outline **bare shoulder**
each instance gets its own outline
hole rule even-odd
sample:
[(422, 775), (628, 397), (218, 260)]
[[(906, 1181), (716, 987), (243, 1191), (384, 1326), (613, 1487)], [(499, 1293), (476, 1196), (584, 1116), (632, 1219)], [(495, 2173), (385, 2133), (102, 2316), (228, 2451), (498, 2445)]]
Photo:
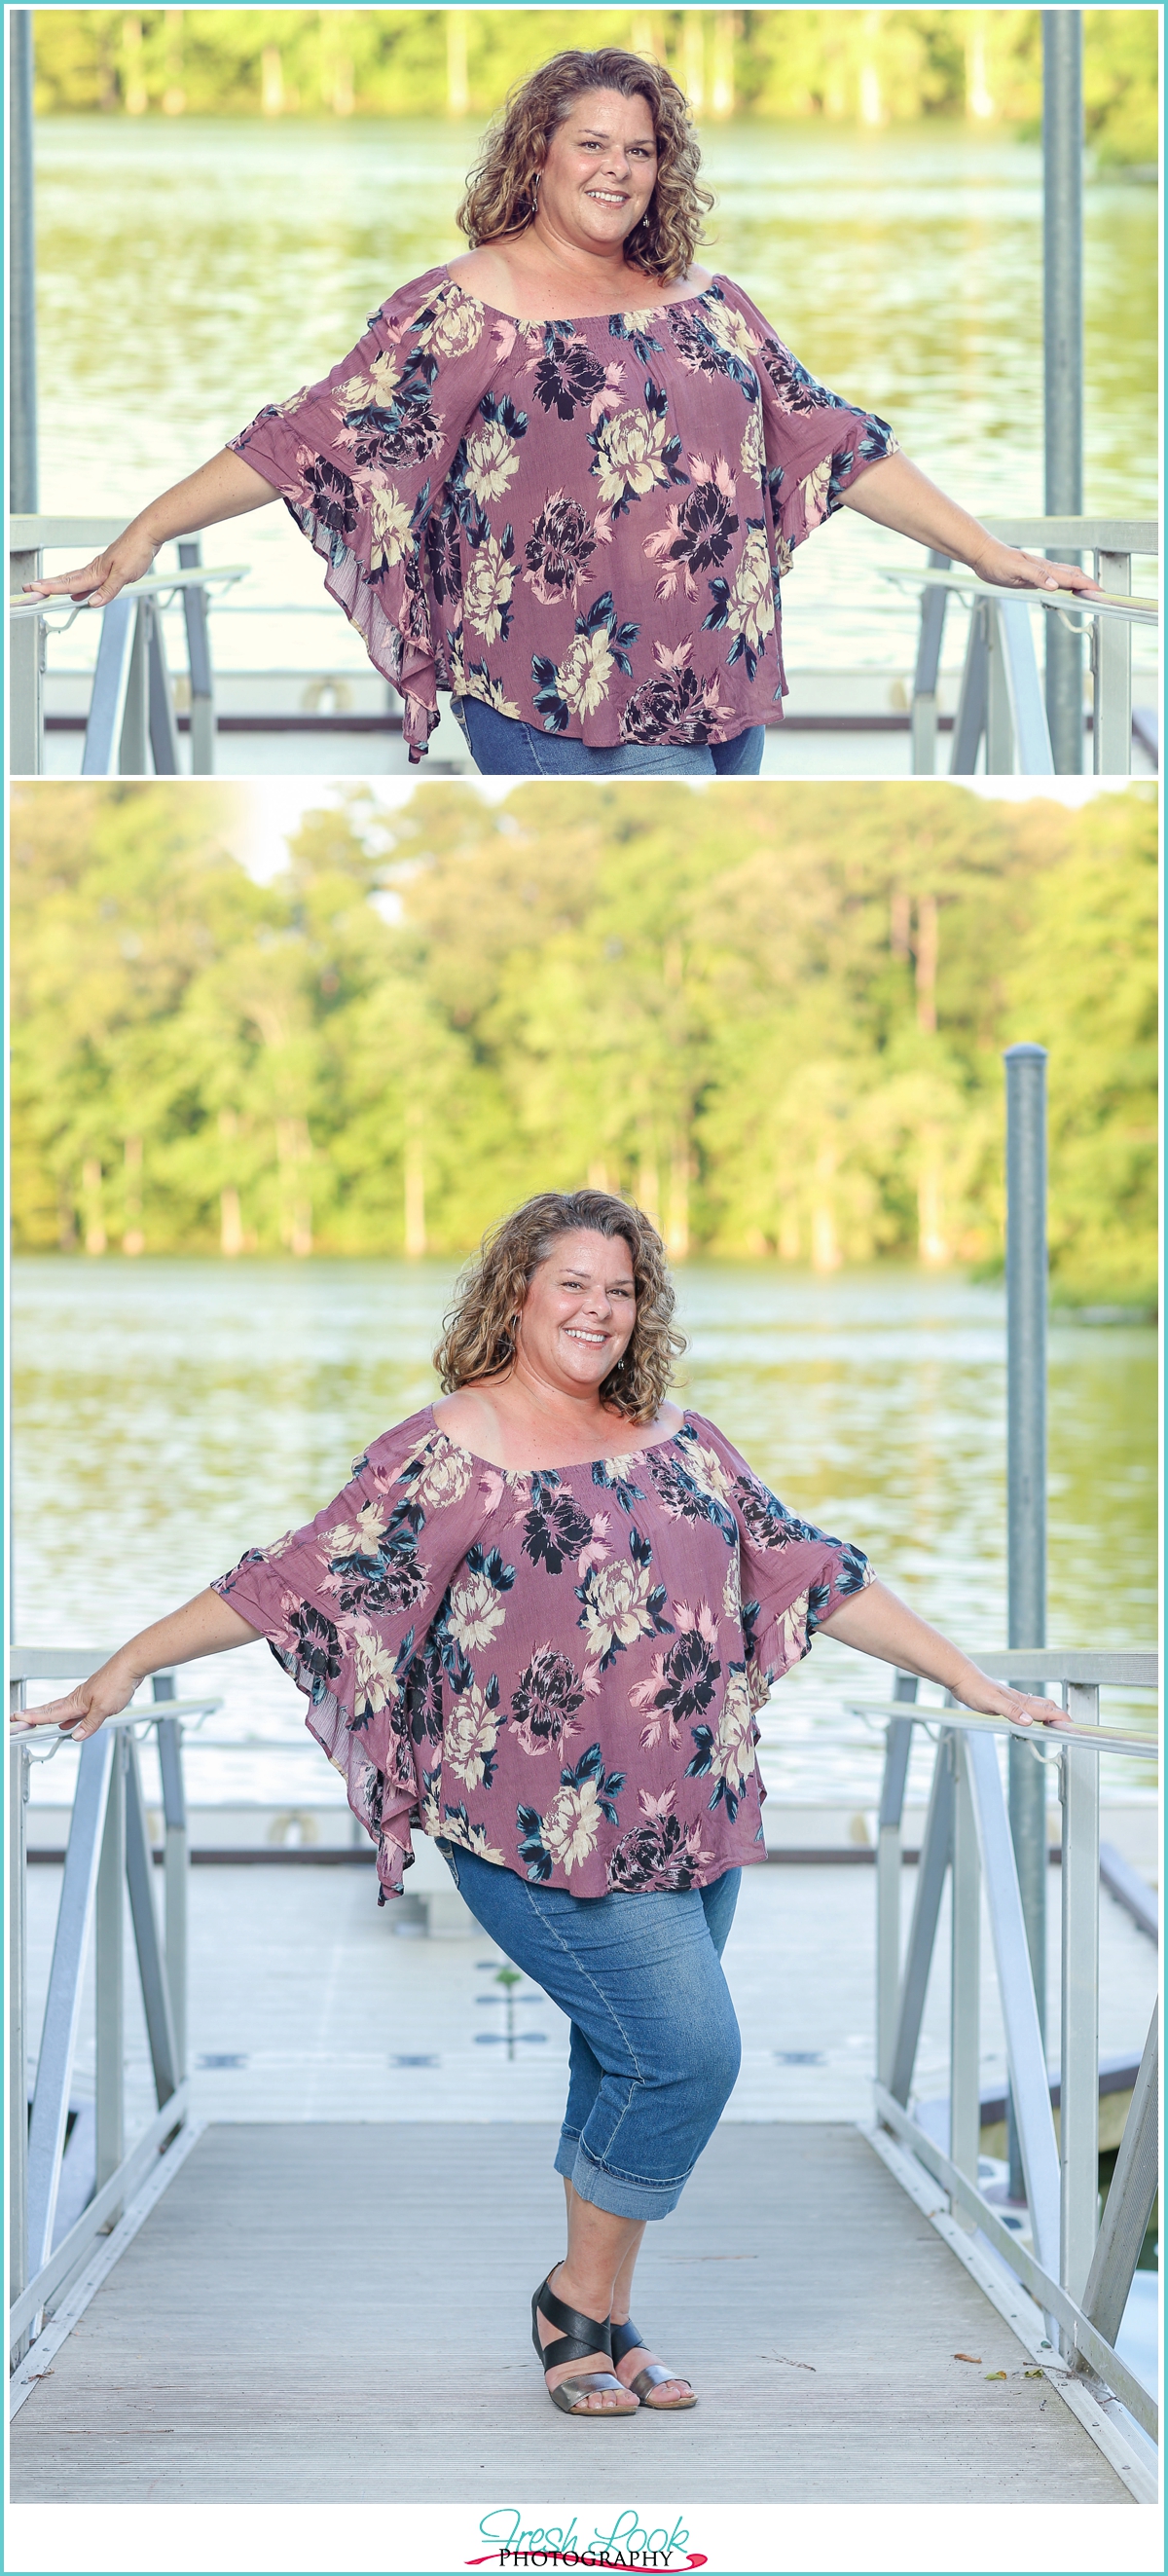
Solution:
[(494, 300), (500, 292), (507, 293), (511, 283), (511, 273), (504, 255), (495, 246), (483, 245), (457, 255), (446, 263), (449, 275), (463, 288), (488, 301)]
[(686, 1417), (684, 1409), (671, 1400), (665, 1399), (660, 1406), (654, 1427), (665, 1432), (671, 1437), (684, 1427)]

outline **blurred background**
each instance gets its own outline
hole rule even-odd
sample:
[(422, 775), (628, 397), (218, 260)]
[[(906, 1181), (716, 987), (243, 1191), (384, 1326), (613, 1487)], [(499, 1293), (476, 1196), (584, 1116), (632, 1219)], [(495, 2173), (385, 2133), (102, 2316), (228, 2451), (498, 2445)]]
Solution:
[[(890, 420), (911, 457), (979, 515), (1043, 509), (1041, 13), (1030, 10), (500, 10), (40, 11), (35, 18), (40, 510), (130, 513), (221, 445), (262, 407), (327, 372), (392, 288), (464, 247), (453, 219), (486, 122), (513, 80), (560, 47), (614, 42), (668, 61), (692, 99), (716, 204), (703, 257), (740, 280), (815, 376)], [(1084, 510), (1133, 517), (1157, 509), (1157, 13), (1150, 9), (1084, 11)], [(282, 509), (216, 533), (209, 558), (251, 567), (212, 622), (221, 707), (247, 709), (264, 674), (266, 705), (338, 722), (386, 699), (353, 633), (323, 597), (320, 568)], [(904, 716), (915, 648), (917, 601), (876, 577), (909, 553), (903, 541), (844, 510), (800, 554), (785, 590), (788, 714)], [(852, 742), (768, 743), (768, 761), (860, 775), (907, 765), (907, 747), (872, 730)], [(92, 634), (84, 619), (50, 649), (50, 707), (81, 723)], [(397, 766), (401, 745), (339, 747), (300, 737), (299, 765)], [(220, 768), (280, 769), (287, 745), (221, 735)], [(1135, 705), (1156, 704), (1154, 631), (1136, 629)], [(951, 710), (966, 620), (949, 618), (941, 705)], [(80, 765), (80, 730), (50, 735), (49, 764), (60, 774)], [(444, 723), (430, 765), (466, 759)]]

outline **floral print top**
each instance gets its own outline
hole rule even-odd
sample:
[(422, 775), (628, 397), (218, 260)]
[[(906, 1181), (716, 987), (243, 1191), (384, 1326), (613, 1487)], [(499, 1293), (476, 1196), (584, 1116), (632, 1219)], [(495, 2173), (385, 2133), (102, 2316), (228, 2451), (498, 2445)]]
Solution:
[(377, 1844), (382, 1897), (400, 1895), (414, 1826), (538, 1882), (588, 1899), (613, 1891), (685, 1889), (709, 1884), (730, 1867), (765, 1858), (755, 1715), (774, 1680), (808, 1652), (816, 1626), (872, 1578), (862, 1553), (791, 1516), (715, 1426), (692, 1412), (666, 1442), (610, 1460), (518, 1473), (487, 1464), (450, 1439), (429, 1407), (380, 1437), (355, 1464), (352, 1483), (306, 1527), (246, 1556), (213, 1587), (260, 1633), (309, 1699), (307, 1723), (347, 1782), (350, 1805)]
[(478, 300), (441, 266), (402, 288), (372, 317), (365, 338), (318, 384), (264, 410), (231, 444), (281, 495), (327, 565), (326, 586), (360, 630), (373, 663), (401, 692), (410, 761), (420, 760), (437, 721), (437, 688), (480, 699), (503, 715), (598, 748), (637, 743), (691, 745), (725, 741), (775, 716), (786, 687), (780, 652), (778, 584), (797, 544), (834, 511), (857, 476), (897, 447), (888, 425), (821, 387), (788, 351), (744, 292), (725, 276), (682, 302), (550, 323), (516, 320)]

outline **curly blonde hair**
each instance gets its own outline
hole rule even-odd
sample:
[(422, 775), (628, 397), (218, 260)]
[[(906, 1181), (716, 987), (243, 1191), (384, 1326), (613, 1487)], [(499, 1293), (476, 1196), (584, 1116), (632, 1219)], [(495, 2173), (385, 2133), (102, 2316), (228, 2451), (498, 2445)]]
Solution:
[(558, 53), (512, 90), (470, 177), (456, 221), (475, 248), (523, 230), (535, 215), (538, 178), (553, 134), (579, 96), (601, 89), (644, 98), (652, 116), (658, 156), (657, 178), (649, 206), (624, 241), (625, 257), (654, 278), (667, 283), (687, 273), (701, 238), (702, 217), (715, 203), (710, 192), (696, 183), (701, 157), (684, 93), (662, 65), (618, 49)]
[(641, 1210), (606, 1192), (588, 1189), (573, 1193), (547, 1192), (531, 1198), (486, 1234), (478, 1254), (458, 1281), (456, 1302), (445, 1317), (442, 1336), (433, 1357), (445, 1393), (508, 1371), (514, 1352), (514, 1327), (533, 1275), (560, 1236), (580, 1229), (624, 1240), (630, 1250), (636, 1293), (636, 1321), (626, 1350), (599, 1388), (601, 1403), (633, 1422), (647, 1424), (656, 1418), (671, 1381), (674, 1359), (685, 1350), (685, 1339), (672, 1325), (675, 1299), (660, 1235)]

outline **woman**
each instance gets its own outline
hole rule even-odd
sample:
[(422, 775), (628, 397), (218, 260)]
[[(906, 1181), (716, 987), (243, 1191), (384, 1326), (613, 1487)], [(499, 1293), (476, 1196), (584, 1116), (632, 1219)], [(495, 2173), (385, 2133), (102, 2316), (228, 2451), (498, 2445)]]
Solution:
[(491, 774), (755, 773), (784, 692), (777, 590), (795, 547), (842, 502), (1010, 587), (1095, 588), (1079, 568), (1049, 565), (995, 540), (900, 455), (888, 425), (814, 383), (741, 288), (692, 264), (709, 195), (698, 184), (699, 153), (682, 92), (662, 67), (617, 50), (557, 55), (513, 95), (458, 213), (473, 249), (398, 289), (326, 380), (264, 410), (220, 455), (150, 505), (88, 566), (28, 587), (105, 603), (148, 570), (162, 542), (282, 498), (327, 564), (326, 586), (361, 632), (374, 665), (401, 691), (410, 761), (420, 760), (438, 718), (437, 690), (449, 689), (479, 770)]
[(1052, 1724), (1061, 1711), (992, 1681), (874, 1579), (861, 1552), (790, 1516), (716, 1427), (666, 1398), (678, 1336), (661, 1241), (646, 1217), (619, 1199), (590, 1190), (533, 1198), (498, 1228), (467, 1275), (435, 1356), (446, 1396), (373, 1442), (345, 1491), (304, 1529), (245, 1556), (233, 1572), (133, 1640), (87, 1681), (31, 1718), (89, 1737), (151, 1671), (264, 1637), (310, 1699), (309, 1727), (347, 1779), (350, 1804), (377, 1843), (382, 1898), (400, 1895), (413, 1826), (433, 1836), (477, 1922), (570, 2016), (570, 2084), (556, 2164), (566, 2183), (568, 2252), (533, 2296), (533, 2334), (554, 2404), (584, 2418), (689, 2408), (694, 2390), (660, 2361), (630, 2319), (631, 2279), (645, 2223), (671, 2211), (731, 2092), (739, 2065), (738, 2029), (720, 1963), (743, 1866), (765, 1860), (754, 1711), (819, 1630), (943, 1685), (973, 1709)]

